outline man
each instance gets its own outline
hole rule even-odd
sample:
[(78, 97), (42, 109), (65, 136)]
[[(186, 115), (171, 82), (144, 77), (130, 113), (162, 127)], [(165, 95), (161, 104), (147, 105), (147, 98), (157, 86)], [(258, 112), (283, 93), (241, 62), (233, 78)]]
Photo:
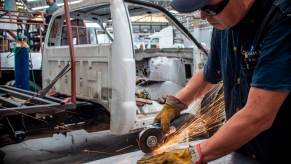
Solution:
[(49, 8), (46, 9), (46, 14), (45, 18), (46, 20), (46, 24), (49, 24), (52, 16), (54, 12), (58, 10), (59, 8), (56, 2), (56, 0), (47, 0), (47, 4), (49, 5)]
[(201, 17), (206, 20), (215, 27), (212, 38), (211, 52), (209, 56), (208, 61), (203, 70), (198, 71), (192, 78), (185, 87), (174, 96), (168, 97), (165, 105), (154, 121), (160, 122), (164, 130), (168, 131), (170, 121), (179, 115), (182, 110), (186, 108), (192, 101), (204, 95), (212, 86), (220, 81), (224, 82), (225, 109), (227, 121), (213, 136), (201, 143), (190, 148), (172, 151), (139, 161), (139, 163), (189, 163), (189, 159), (194, 163), (206, 163), (213, 160), (235, 151), (242, 153), (262, 163), (286, 163), (290, 160), (288, 150), (291, 144), (291, 136), (290, 132), (291, 118), (291, 97), (289, 93), (291, 90), (291, 0), (240, 0), (173, 0), (172, 3), (173, 8), (180, 12), (191, 12), (201, 8)]

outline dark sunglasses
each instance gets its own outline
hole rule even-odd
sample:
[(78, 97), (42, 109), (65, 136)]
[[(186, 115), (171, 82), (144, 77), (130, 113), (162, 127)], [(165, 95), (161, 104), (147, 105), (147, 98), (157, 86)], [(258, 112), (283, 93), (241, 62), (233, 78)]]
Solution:
[(207, 14), (211, 16), (213, 16), (217, 15), (225, 8), (229, 1), (230, 0), (222, 0), (221, 2), (215, 5), (208, 5), (202, 8), (201, 7), (201, 11), (203, 11)]

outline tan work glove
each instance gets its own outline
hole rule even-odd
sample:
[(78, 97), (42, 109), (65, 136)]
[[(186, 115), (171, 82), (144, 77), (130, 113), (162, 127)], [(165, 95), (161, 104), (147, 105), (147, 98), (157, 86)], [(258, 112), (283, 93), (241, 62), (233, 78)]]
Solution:
[(164, 153), (149, 157), (146, 157), (141, 159), (137, 161), (137, 164), (202, 164), (202, 158), (200, 149), (200, 145), (198, 144), (199, 145), (195, 145), (195, 147), (191, 146), (189, 148), (172, 150), (173, 151), (168, 152), (164, 152)]
[(142, 159), (137, 162), (137, 164), (192, 164), (191, 155), (189, 149), (177, 149), (179, 150), (174, 150), (169, 152), (165, 152), (161, 154)]
[(174, 119), (180, 115), (181, 111), (187, 108), (187, 105), (180, 101), (180, 100), (173, 96), (169, 96), (168, 98), (167, 96), (166, 102), (161, 111), (156, 117), (154, 120), (155, 123), (160, 123), (162, 128), (164, 132), (168, 132), (170, 127), (170, 122)]

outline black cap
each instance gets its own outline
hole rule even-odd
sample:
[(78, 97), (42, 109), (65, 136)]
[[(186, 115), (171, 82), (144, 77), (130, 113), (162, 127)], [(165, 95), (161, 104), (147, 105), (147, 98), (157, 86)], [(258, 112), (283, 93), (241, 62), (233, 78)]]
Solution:
[(208, 4), (208, 0), (172, 0), (171, 2), (171, 6), (177, 11), (183, 13), (188, 13), (193, 12), (200, 9), (204, 7)]

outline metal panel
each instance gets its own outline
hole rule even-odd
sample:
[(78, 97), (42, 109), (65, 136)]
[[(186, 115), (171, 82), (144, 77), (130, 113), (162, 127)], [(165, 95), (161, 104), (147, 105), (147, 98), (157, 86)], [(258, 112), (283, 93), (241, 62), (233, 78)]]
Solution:
[(135, 100), (136, 69), (135, 62), (133, 55), (133, 45), (131, 33), (131, 27), (129, 19), (127, 10), (124, 4), (123, 0), (111, 0), (111, 9), (113, 24), (114, 34), (114, 38), (112, 54), (112, 62), (111, 66), (112, 70), (112, 95), (111, 112), (111, 116), (110, 129), (113, 134), (124, 134), (129, 132), (132, 128), (136, 119), (136, 112), (137, 108)]
[[(142, 157), (146, 155), (144, 153), (140, 151), (136, 151), (136, 152), (129, 153), (112, 157), (87, 163), (88, 164), (100, 164), (109, 163), (128, 164), (136, 164), (138, 160), (142, 158)], [(211, 164), (253, 164), (257, 164), (257, 162), (242, 155), (237, 153), (232, 153), (230, 154), (225, 156), (214, 161), (210, 162), (207, 163)], [(202, 141), (193, 141), (195, 142), (191, 142), (190, 144), (194, 144)], [(184, 147), (183, 145), (182, 147)]]
[[(104, 101), (108, 101), (108, 99), (104, 100), (101, 95), (104, 88), (111, 88), (110, 78), (111, 74), (109, 69), (110, 57), (112, 53), (112, 49), (110, 44), (106, 44), (104, 45), (89, 45), (77, 46), (75, 47), (76, 51), (77, 71), (77, 96), (83, 98), (100, 100)], [(65, 65), (69, 62), (68, 53), (68, 49), (67, 45), (62, 47), (56, 47), (48, 48), (45, 50), (47, 61), (43, 61), (48, 63), (44, 64), (44, 69), (47, 70), (47, 74), (44, 74), (43, 79), (43, 85), (46, 86), (63, 67)], [(56, 91), (70, 96), (70, 74), (67, 74), (59, 80), (56, 84), (54, 88)]]

